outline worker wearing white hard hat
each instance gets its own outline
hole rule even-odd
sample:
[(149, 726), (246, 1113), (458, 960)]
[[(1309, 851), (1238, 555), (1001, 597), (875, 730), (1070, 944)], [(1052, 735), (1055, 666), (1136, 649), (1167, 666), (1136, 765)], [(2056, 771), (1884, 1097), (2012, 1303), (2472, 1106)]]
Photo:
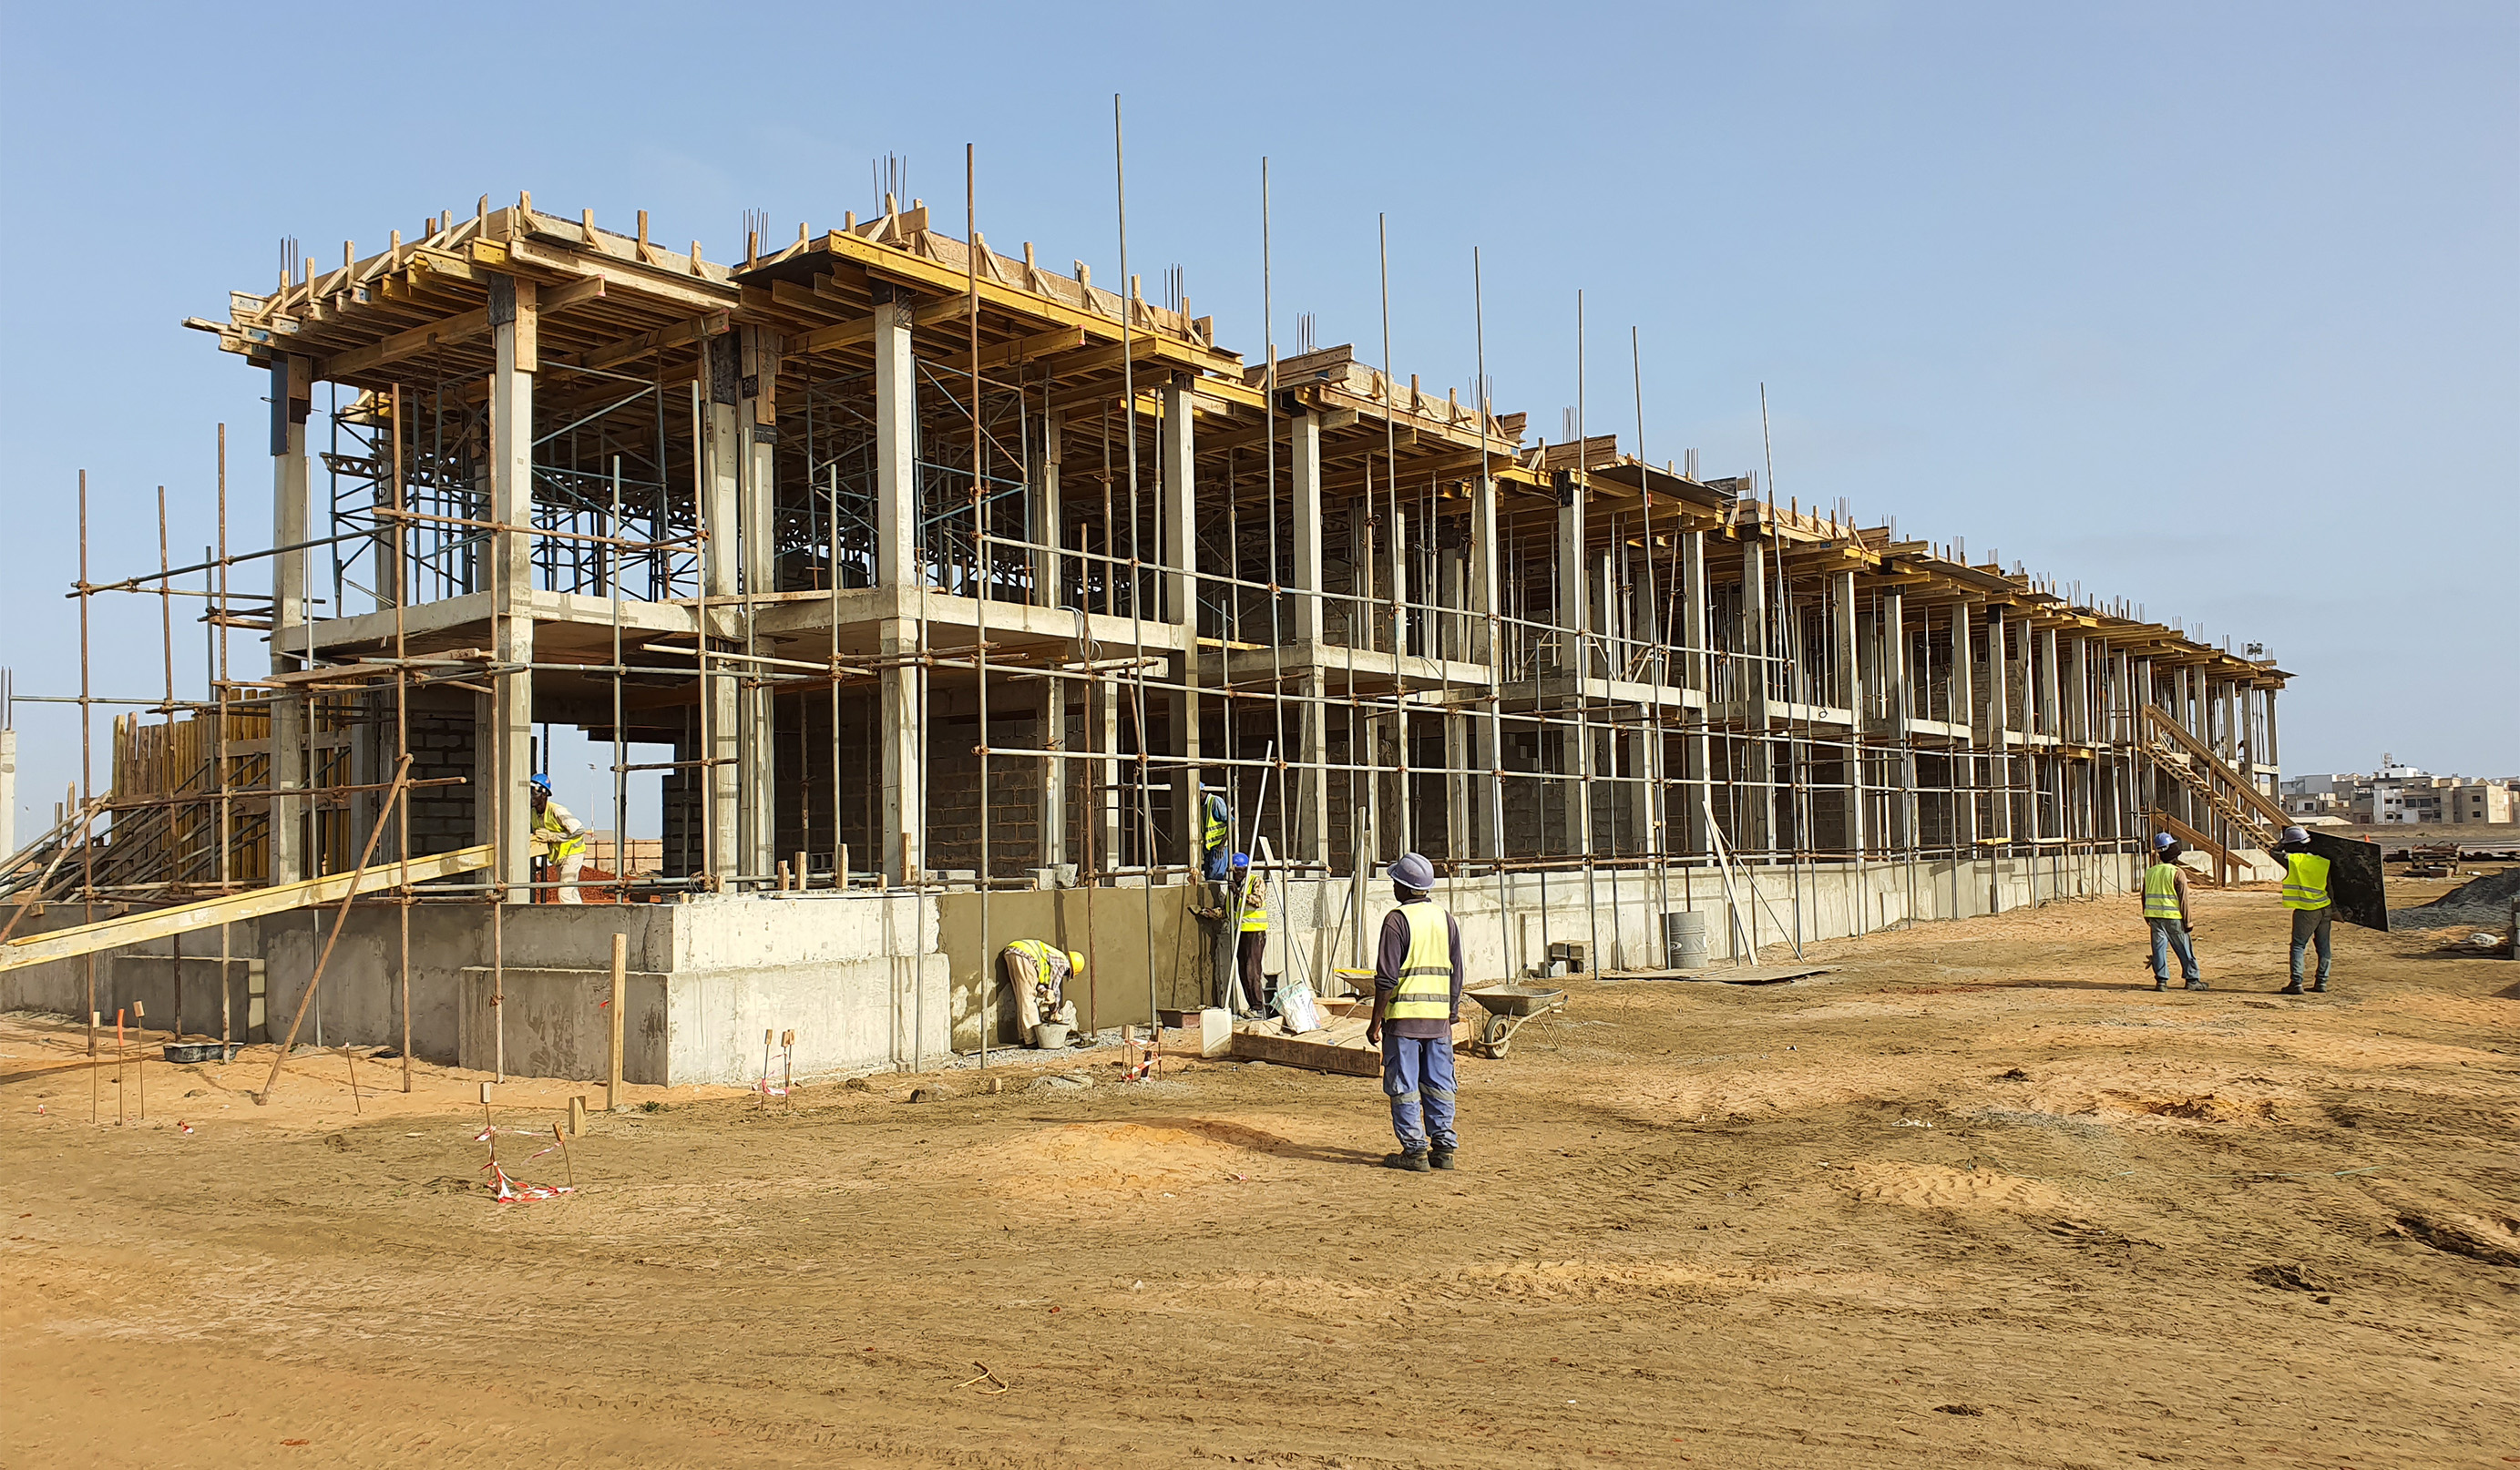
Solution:
[(1376, 952), (1374, 1005), (1367, 1036), (1383, 1053), (1382, 1080), (1400, 1151), (1383, 1160), (1388, 1167), (1414, 1172), (1454, 1168), (1457, 1146), (1453, 1028), (1460, 1018), (1465, 977), (1459, 922), (1431, 899), (1435, 871), (1425, 858), (1412, 851), (1388, 867), (1399, 906), (1386, 915)]

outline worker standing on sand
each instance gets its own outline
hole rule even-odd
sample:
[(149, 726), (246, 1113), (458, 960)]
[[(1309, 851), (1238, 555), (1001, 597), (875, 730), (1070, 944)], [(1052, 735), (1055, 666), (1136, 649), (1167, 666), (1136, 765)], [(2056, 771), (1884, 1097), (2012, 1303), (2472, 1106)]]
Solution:
[(2279, 994), (2303, 995), (2305, 949), (2315, 944), (2318, 961), (2313, 991), (2325, 993), (2331, 966), (2332, 904), (2329, 890), (2330, 861), (2310, 851), (2310, 835), (2300, 825), (2283, 828), (2277, 850), (2284, 864), (2281, 903), (2292, 913), (2288, 984)]
[(1435, 876), (1429, 861), (1413, 851), (1392, 864), (1388, 869), (1400, 907), (1386, 916), (1377, 948), (1374, 1005), (1367, 1036), (1383, 1053), (1382, 1080), (1401, 1152), (1384, 1157), (1385, 1166), (1413, 1172), (1454, 1168), (1457, 1148), (1453, 1027), (1458, 1020), (1465, 981), (1459, 922), (1430, 899)]
[(2143, 877), (2143, 912), (2150, 933), (2150, 960), (2157, 992), (2168, 990), (2168, 957), (2175, 952), (2180, 958), (2186, 990), (2206, 990), (2193, 950), (2184, 869), (2178, 861), (2184, 849), (2166, 831), (2153, 838), (2155, 857)]
[(1039, 1047), (1038, 1027), (1045, 1023), (1074, 1027), (1075, 1004), (1062, 997), (1065, 982), (1081, 975), (1085, 958), (1080, 953), (1062, 951), (1046, 941), (1021, 939), (1009, 943), (1002, 953), (1002, 968), (1015, 998), (1022, 1046)]
[(531, 841), (544, 853), (552, 880), (558, 883), (556, 902), (565, 905), (583, 904), (578, 885), (585, 861), (587, 826), (554, 799), (549, 775), (537, 773), (530, 779), (531, 820)]
[(1236, 854), (1232, 860), (1238, 901), (1238, 961), (1242, 998), (1252, 1015), (1267, 1013), (1266, 979), (1262, 968), (1269, 925), (1264, 879), (1245, 854)]

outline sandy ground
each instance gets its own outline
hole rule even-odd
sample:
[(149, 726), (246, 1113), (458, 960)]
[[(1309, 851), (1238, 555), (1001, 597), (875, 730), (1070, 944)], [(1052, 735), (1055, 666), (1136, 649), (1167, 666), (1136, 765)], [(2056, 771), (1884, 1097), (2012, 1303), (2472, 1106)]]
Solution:
[[(569, 1159), (580, 1192), (542, 1204), (497, 1204), (481, 1188), (477, 1078), (425, 1066), (407, 1097), (391, 1065), (365, 1065), (356, 1115), (338, 1055), (295, 1059), (272, 1106), (253, 1107), (268, 1049), (221, 1069), (149, 1066), (148, 1120), (117, 1127), (112, 1067), (95, 1128), (73, 1036), (22, 1018), (0, 1029), (0, 1460), (13, 1465), (2510, 1465), (2520, 1446), (2520, 964), (2443, 950), (2441, 937), (2342, 931), (2337, 992), (2282, 999), (2281, 911), (2266, 890), (2199, 896), (2209, 994), (2151, 992), (2129, 901), (2070, 905), (1825, 946), (1826, 976), (1781, 985), (1579, 981), (1567, 1014), (1528, 1028), (1503, 1061), (1464, 1061), (1463, 1169), (1421, 1177), (1375, 1168), (1389, 1138), (1372, 1081), (1197, 1062), (1136, 1084), (979, 1089), (972, 1074), (801, 1090), (789, 1114), (742, 1095), (636, 1092), (657, 1110), (597, 1117)], [(530, 1158), (573, 1085), (510, 1084), (498, 1091), (502, 1156), (520, 1179), (562, 1180), (561, 1155)]]

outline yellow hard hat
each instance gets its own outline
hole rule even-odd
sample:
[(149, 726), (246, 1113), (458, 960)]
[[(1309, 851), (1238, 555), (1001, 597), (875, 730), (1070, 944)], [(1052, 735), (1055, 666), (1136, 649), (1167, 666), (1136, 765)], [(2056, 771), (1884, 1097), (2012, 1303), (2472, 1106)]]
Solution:
[(1072, 972), (1081, 973), (1085, 964), (1085, 958), (1080, 952), (1068, 951), (1067, 956)]

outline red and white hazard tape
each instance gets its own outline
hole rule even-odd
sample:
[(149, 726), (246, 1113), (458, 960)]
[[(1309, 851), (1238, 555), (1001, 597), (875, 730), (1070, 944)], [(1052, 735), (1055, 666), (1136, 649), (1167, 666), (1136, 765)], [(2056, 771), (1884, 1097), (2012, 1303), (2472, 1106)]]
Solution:
[(492, 1176), (498, 1202), (531, 1203), (550, 1200), (575, 1191), (571, 1185), (528, 1184), (512, 1180), (494, 1159), (484, 1167), (484, 1171)]

